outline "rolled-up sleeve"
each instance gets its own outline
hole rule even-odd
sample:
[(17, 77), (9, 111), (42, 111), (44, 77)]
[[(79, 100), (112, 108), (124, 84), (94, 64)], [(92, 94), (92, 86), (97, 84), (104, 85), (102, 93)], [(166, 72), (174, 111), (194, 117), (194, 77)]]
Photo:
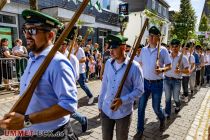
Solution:
[(77, 91), (75, 78), (73, 72), (73, 68), (71, 64), (68, 61), (62, 60), (61, 59), (60, 63), (57, 63), (57, 67), (58, 67), (55, 71), (55, 72), (53, 75), (53, 87), (58, 99), (58, 105), (72, 113), (76, 111), (77, 109), (77, 101), (78, 103), (77, 96)]

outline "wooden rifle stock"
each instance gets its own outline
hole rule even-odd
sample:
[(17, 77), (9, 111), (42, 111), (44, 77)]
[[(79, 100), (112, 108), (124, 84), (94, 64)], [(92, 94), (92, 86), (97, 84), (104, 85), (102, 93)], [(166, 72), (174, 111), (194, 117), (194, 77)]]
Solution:
[(82, 4), (80, 6), (72, 18), (72, 19), (67, 26), (60, 36), (57, 41), (56, 41), (54, 46), (46, 57), (44, 61), (41, 65), (38, 70), (33, 77), (25, 92), (23, 94), (17, 101), (9, 112), (16, 112), (21, 114), (25, 114), (26, 111), (32, 97), (34, 91), (36, 87), (37, 86), (40, 79), (47, 68), (52, 59), (58, 50), (61, 44), (67, 36), (72, 29), (79, 17), (84, 10), (87, 5), (88, 4), (90, 0), (83, 0)]
[[(129, 57), (131, 57), (131, 55), (133, 52), (135, 46), (136, 46), (137, 37), (136, 35), (134, 42), (133, 46), (132, 46), (130, 51), (129, 52)], [(139, 45), (140, 45), (140, 44), (139, 43)]]
[[(180, 56), (177, 64), (176, 67), (177, 70), (180, 69), (181, 62), (183, 57), (183, 50), (182, 48), (182, 52)], [(185, 48), (187, 44), (188, 39), (189, 41), (189, 36), (188, 36), (184, 46)]]
[[(116, 96), (115, 94), (115, 98), (119, 98), (121, 95), (121, 93), (123, 86), (128, 74), (131, 67), (132, 63), (137, 51), (138, 47), (140, 44), (142, 38), (144, 34), (146, 28), (148, 24), (149, 19), (147, 18), (145, 21), (144, 25), (138, 38), (137, 37), (137, 41), (136, 41), (134, 49), (128, 64), (126, 68), (125, 72), (122, 79), (117, 91)], [(114, 109), (111, 105), (111, 109), (114, 110)]]
[(159, 42), (158, 42), (157, 55), (156, 64), (156, 68), (157, 70), (160, 66), (159, 62), (160, 58), (160, 50), (162, 39), (163, 39), (161, 35)]
[(69, 49), (69, 52), (67, 57), (70, 61), (70, 55), (75, 44), (77, 38), (78, 32), (78, 27), (75, 31), (74, 37), (72, 41), (71, 45)]

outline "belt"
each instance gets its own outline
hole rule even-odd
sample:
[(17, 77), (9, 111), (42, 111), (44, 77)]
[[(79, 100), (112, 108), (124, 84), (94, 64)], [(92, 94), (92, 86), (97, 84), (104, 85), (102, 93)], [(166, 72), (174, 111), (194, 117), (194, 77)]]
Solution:
[(150, 83), (157, 83), (163, 81), (163, 79), (155, 80), (151, 80), (143, 79), (146, 81)]
[(171, 77), (166, 76), (164, 77), (170, 80), (180, 80), (182, 79)]

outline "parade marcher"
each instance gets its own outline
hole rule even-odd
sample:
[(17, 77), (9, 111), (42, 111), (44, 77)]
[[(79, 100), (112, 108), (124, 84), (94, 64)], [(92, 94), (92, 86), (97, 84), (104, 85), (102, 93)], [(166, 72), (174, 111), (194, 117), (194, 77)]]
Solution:
[[(110, 47), (111, 49), (111, 56), (112, 58), (107, 61), (105, 65), (105, 70), (103, 75), (102, 84), (101, 90), (98, 103), (98, 107), (101, 112), (102, 136), (103, 140), (113, 140), (113, 134), (115, 123), (116, 125), (116, 140), (127, 140), (128, 138), (129, 129), (131, 121), (133, 108), (133, 104), (134, 100), (141, 96), (143, 92), (143, 77), (142, 72), (140, 66), (137, 62), (133, 61), (125, 82), (122, 89), (120, 98), (115, 98), (115, 94), (117, 93), (117, 90), (125, 71), (130, 59), (126, 56), (125, 52), (126, 48), (125, 42), (128, 39), (120, 35), (109, 35), (108, 37), (111, 41)], [(111, 106), (113, 102), (116, 109), (112, 111)]]
[[(21, 114), (14, 112), (9, 113), (4, 116), (3, 120), (0, 120), (0, 127), (5, 128), (12, 130), (17, 130), (22, 129), (26, 130), (33, 131), (34, 136), (30, 136), (26, 138), (17, 137), (16, 140), (28, 140), (32, 139), (51, 140), (58, 140), (65, 139), (76, 140), (77, 138), (74, 134), (72, 130), (71, 126), (69, 122), (71, 113), (76, 111), (77, 107), (77, 94), (76, 83), (75, 79), (76, 75), (72, 66), (69, 61), (65, 56), (60, 53), (56, 53), (52, 59), (50, 63), (39, 82), (34, 92), (28, 107), (25, 114)], [(44, 14), (37, 11), (29, 10), (25, 10), (21, 13), (26, 22), (23, 27), (23, 32), (26, 39), (27, 45), (31, 50), (29, 55), (29, 59), (28, 64), (20, 82), (20, 96), (22, 96), (29, 84), (35, 73), (38, 69), (50, 51), (53, 46), (53, 41), (56, 36), (57, 27), (61, 25), (59, 21), (49, 16)], [(58, 132), (60, 135), (55, 136)], [(44, 135), (39, 135), (43, 133), (44, 130)]]
[(200, 45), (196, 45), (195, 48), (195, 50), (193, 54), (195, 58), (196, 73), (196, 77), (195, 90), (198, 91), (200, 86), (200, 73), (201, 67), (200, 63), (201, 65), (200, 60), (200, 52), (201, 46)]
[(135, 55), (134, 60), (138, 62), (139, 64), (140, 62), (140, 57), (141, 49), (145, 46), (142, 44), (140, 44), (138, 48), (136, 56)]
[(12, 51), (13, 55), (23, 58), (19, 60), (20, 59), (16, 59), (16, 69), (17, 77), (18, 81), (20, 81), (20, 77), (23, 75), (25, 68), (27, 64), (27, 60), (28, 54), (26, 47), (22, 46), (22, 41), (21, 39), (17, 39), (15, 42), (16, 46), (14, 47), (13, 47)]
[[(73, 118), (79, 122), (81, 124), (82, 128), (82, 132), (86, 132), (86, 131), (88, 127), (88, 121), (86, 116), (84, 116), (78, 112), (74, 111), (76, 112), (74, 112), (71, 114), (71, 118)], [(79, 78), (79, 62), (76, 56), (72, 54), (70, 54), (70, 61), (73, 67), (76, 74), (76, 75), (75, 79), (78, 80)], [(60, 49), (58, 50), (67, 57), (68, 57), (69, 51), (66, 49), (69, 47), (68, 42), (69, 44), (69, 40), (67, 38), (61, 45)]]
[(183, 54), (187, 59), (189, 63), (189, 72), (188, 74), (184, 74), (183, 72), (182, 76), (182, 80), (183, 94), (182, 99), (186, 102), (188, 102), (189, 99), (188, 94), (189, 96), (188, 92), (189, 93), (188, 89), (188, 85), (190, 82), (191, 95), (193, 94), (195, 83), (195, 59), (193, 55), (192, 54), (193, 50), (192, 45), (191, 43), (187, 43), (185, 47), (183, 43)]
[(130, 57), (131, 53), (131, 51), (132, 47), (130, 45), (126, 44), (126, 55)]
[(205, 77), (204, 79), (205, 73), (205, 66), (207, 62), (205, 57), (205, 53), (203, 48), (201, 48), (200, 51), (200, 60), (201, 66), (200, 79), (200, 86), (204, 86), (205, 80), (204, 81)]
[(209, 86), (210, 82), (210, 48), (207, 48), (206, 53), (208, 63), (206, 65), (206, 77), (207, 85), (209, 88), (210, 84)]
[(81, 41), (82, 43), (82, 36), (78, 36), (77, 39), (77, 41), (75, 43), (74, 48), (72, 52), (77, 58), (79, 61), (79, 67), (80, 75), (78, 81), (78, 82), (81, 87), (85, 92), (89, 98), (88, 104), (92, 104), (94, 101), (94, 97), (90, 90), (89, 89), (85, 82), (86, 78), (86, 63), (85, 65), (86, 59), (85, 54), (83, 49), (80, 46)]
[(160, 131), (164, 130), (165, 126), (165, 118), (162, 110), (160, 104), (161, 104), (161, 100), (163, 88), (163, 73), (167, 71), (171, 68), (171, 62), (170, 57), (168, 51), (165, 47), (160, 46), (160, 55), (159, 68), (157, 68), (156, 63), (158, 51), (158, 47), (157, 45), (160, 40), (160, 38), (161, 34), (159, 29), (156, 28), (158, 27), (152, 26), (149, 30), (149, 37), (148, 41), (149, 44), (143, 48), (141, 50), (140, 59), (141, 57), (140, 63), (142, 66), (144, 77), (144, 93), (143, 95), (140, 99), (138, 109), (138, 116), (137, 133), (135, 134), (134, 139), (139, 140), (143, 136), (144, 126), (145, 111), (148, 99), (149, 99), (150, 94), (152, 94), (152, 103), (153, 109), (160, 121)]
[(182, 74), (188, 74), (189, 72), (189, 65), (187, 57), (179, 53), (180, 47), (180, 41), (176, 39), (173, 39), (171, 42), (171, 47), (172, 53), (171, 51), (170, 57), (172, 62), (172, 66), (171, 70), (170, 70), (165, 73), (164, 86), (166, 104), (165, 111), (165, 115), (169, 120), (171, 113), (171, 100), (172, 94), (176, 105), (175, 109), (175, 113), (177, 113), (180, 111), (180, 107), (181, 105), (179, 97), (180, 97), (181, 83), (182, 78)]

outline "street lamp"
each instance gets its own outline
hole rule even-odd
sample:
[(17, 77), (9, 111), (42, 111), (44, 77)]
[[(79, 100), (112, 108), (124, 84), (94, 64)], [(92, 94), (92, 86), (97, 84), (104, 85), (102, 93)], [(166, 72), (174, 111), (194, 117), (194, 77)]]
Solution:
[(119, 15), (120, 28), (120, 32), (122, 36), (123, 34), (123, 25), (125, 17), (125, 15), (121, 12)]

